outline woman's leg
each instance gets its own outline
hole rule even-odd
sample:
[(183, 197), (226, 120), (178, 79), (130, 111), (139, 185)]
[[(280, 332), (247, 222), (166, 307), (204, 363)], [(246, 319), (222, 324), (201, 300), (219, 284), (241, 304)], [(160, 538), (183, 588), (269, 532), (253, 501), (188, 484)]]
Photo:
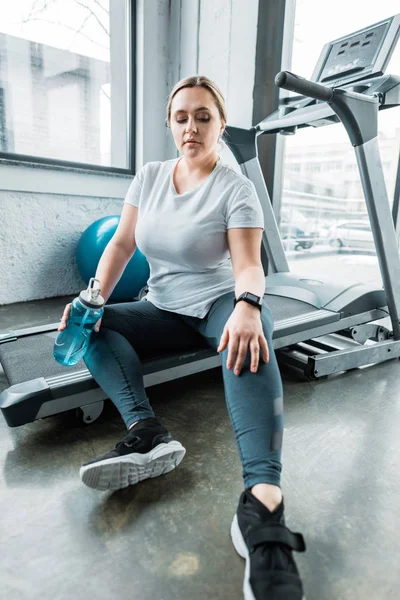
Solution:
[(158, 309), (150, 302), (143, 300), (138, 302), (123, 303), (106, 306), (99, 333), (93, 332), (89, 346), (84, 358), (85, 363), (95, 380), (117, 407), (128, 429), (137, 421), (155, 416), (143, 384), (143, 374), (141, 361), (176, 352), (206, 347), (207, 344), (201, 336), (184, 322), (174, 313)]
[[(250, 351), (246, 356), (240, 375), (236, 376), (226, 367), (229, 345), (222, 353), (223, 378), (228, 409), (238, 445), (243, 468), (244, 490), (240, 497), (237, 510), (231, 526), (231, 536), (235, 549), (246, 561), (243, 588), (245, 599), (277, 598), (287, 600), (304, 600), (302, 583), (292, 553), (293, 549), (300, 552), (306, 550), (302, 534), (290, 532), (285, 523), (284, 506), (280, 488), (281, 455), (283, 428), (283, 402), (282, 383), (272, 343), (273, 320), (268, 305), (264, 302), (261, 316), (263, 331), (268, 343), (270, 358), (269, 363), (264, 363), (261, 356), (257, 372), (250, 372)], [(217, 348), (225, 325), (233, 310), (234, 292), (221, 296), (214, 304), (205, 319), (191, 322), (195, 329), (202, 333), (212, 347)]]
[[(256, 373), (250, 372), (250, 352), (248, 352), (239, 376), (234, 375), (232, 370), (228, 370), (226, 366), (229, 346), (222, 352), (222, 363), (224, 386), (228, 410), (236, 439), (243, 468), (243, 476), (245, 488), (250, 489), (259, 484), (267, 484), (280, 487), (281, 457), (283, 430), (283, 394), (280, 374), (272, 344), (273, 319), (268, 306), (264, 303), (261, 315), (264, 334), (267, 340), (270, 353), (269, 363), (264, 363), (260, 354), (260, 363)], [(213, 348), (217, 349), (225, 325), (233, 310), (234, 293), (230, 292), (218, 299), (213, 305), (205, 319), (183, 318), (203, 336)]]
[(146, 394), (143, 382), (142, 361), (160, 356), (209, 346), (202, 337), (172, 312), (162, 311), (145, 300), (137, 302), (119, 304), (106, 307), (99, 333), (94, 333), (84, 360), (94, 378), (116, 406), (129, 430), (123, 439), (110, 451), (85, 463), (80, 470), (80, 477), (87, 486), (100, 490), (116, 490), (169, 472), (179, 465), (185, 454), (186, 450), (155, 417)]

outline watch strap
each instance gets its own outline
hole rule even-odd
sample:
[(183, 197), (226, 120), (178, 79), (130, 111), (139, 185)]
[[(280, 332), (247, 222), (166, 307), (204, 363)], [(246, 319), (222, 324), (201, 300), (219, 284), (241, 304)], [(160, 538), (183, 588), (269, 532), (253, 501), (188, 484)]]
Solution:
[(240, 294), (238, 298), (234, 300), (234, 307), (240, 301), (244, 301), (250, 304), (259, 308), (259, 309), (261, 313), (262, 305), (262, 298), (253, 294), (249, 292), (242, 292), (244, 293)]

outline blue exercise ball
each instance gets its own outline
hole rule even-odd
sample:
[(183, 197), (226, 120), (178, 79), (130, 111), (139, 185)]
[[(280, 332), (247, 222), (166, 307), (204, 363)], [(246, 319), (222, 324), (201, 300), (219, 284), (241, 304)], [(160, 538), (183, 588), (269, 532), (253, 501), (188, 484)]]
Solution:
[[(83, 280), (88, 284), (91, 277), (94, 277), (98, 263), (108, 243), (114, 234), (118, 226), (120, 218), (118, 215), (104, 217), (98, 220), (93, 223), (84, 231), (79, 240), (76, 252), (76, 260), (78, 270)], [(135, 253), (127, 265), (123, 273), (110, 298), (111, 300), (120, 301), (132, 300), (146, 284), (148, 280), (150, 272), (149, 266), (145, 256), (136, 248)]]

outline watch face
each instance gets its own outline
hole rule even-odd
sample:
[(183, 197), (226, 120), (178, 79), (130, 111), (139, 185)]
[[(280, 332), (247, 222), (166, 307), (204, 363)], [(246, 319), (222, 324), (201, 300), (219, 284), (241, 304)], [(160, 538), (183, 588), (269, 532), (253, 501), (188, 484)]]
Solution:
[(247, 292), (246, 296), (253, 301), (258, 302), (259, 300), (259, 298), (254, 294)]
[(252, 301), (258, 304), (262, 303), (261, 302), (261, 298), (254, 294), (247, 292), (246, 295), (247, 298)]

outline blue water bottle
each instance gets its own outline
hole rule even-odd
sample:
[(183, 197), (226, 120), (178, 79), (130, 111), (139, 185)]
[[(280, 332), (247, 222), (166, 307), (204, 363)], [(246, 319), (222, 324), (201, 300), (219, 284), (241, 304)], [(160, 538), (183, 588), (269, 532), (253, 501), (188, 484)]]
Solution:
[(97, 321), (102, 317), (104, 310), (104, 300), (100, 294), (100, 281), (91, 277), (87, 289), (82, 291), (72, 302), (66, 329), (60, 332), (55, 341), (53, 354), (55, 359), (61, 364), (65, 366), (72, 366), (77, 364), (83, 357), (87, 349), (92, 331)]

